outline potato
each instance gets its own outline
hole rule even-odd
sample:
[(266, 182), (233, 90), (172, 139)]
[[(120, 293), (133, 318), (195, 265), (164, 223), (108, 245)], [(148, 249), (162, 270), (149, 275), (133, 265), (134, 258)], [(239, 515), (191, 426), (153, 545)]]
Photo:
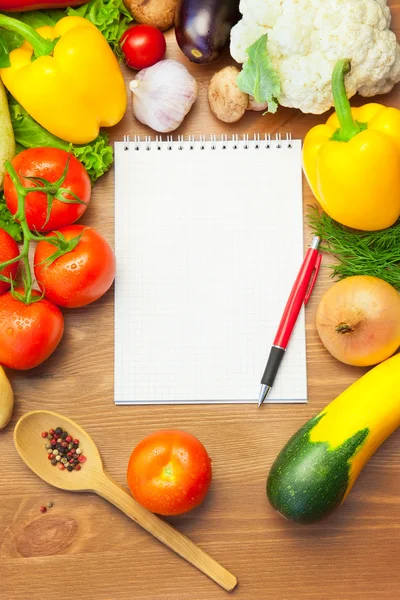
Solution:
[(211, 111), (220, 120), (227, 123), (232, 123), (238, 121), (244, 115), (249, 103), (249, 95), (239, 89), (236, 79), (240, 71), (236, 66), (228, 66), (213, 75), (208, 88), (208, 99)]
[(0, 365), (0, 429), (4, 429), (11, 419), (14, 405), (14, 397), (12, 388), (10, 383), (2, 367)]
[(131, 14), (137, 22), (151, 25), (161, 30), (165, 30), (171, 27), (174, 23), (177, 0), (124, 0), (125, 5)]

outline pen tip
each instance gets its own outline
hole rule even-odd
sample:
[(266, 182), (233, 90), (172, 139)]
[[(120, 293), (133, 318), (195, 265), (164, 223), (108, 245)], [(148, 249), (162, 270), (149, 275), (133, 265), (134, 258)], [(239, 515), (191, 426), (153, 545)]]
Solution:
[(269, 392), (271, 388), (271, 386), (266, 385), (262, 385), (261, 388), (258, 403), (258, 407), (260, 407), (263, 403)]

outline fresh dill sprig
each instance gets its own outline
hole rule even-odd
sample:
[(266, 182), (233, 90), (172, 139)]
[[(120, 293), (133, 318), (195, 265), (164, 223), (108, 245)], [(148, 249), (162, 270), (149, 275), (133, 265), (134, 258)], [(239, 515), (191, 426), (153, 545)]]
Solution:
[(341, 279), (351, 276), (360, 275), (368, 275), (377, 277), (386, 281), (400, 291), (400, 220), (387, 229), (371, 232), (354, 230), (337, 223), (324, 212), (320, 212), (318, 206), (311, 205), (308, 212), (308, 222), (314, 234), (322, 238), (321, 250), (329, 252), (338, 260), (338, 264), (327, 265), (333, 270), (331, 276)]

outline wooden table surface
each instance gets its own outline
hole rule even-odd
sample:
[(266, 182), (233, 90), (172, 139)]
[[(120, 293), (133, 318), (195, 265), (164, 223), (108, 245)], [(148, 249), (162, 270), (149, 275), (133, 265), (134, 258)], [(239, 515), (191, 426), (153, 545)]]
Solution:
[[(399, 554), (400, 550), (400, 436), (397, 431), (371, 459), (344, 505), (326, 521), (308, 526), (287, 522), (273, 511), (265, 496), (265, 481), (272, 462), (286, 440), (306, 421), (362, 374), (362, 370), (340, 364), (327, 353), (319, 340), (314, 325), (316, 307), (323, 291), (330, 285), (328, 269), (324, 269), (306, 311), (309, 402), (305, 405), (269, 405), (259, 411), (255, 405), (221, 406), (115, 407), (113, 401), (113, 290), (92, 306), (65, 312), (65, 335), (58, 349), (44, 365), (26, 373), (9, 372), (16, 396), (16, 407), (11, 425), (0, 433), (0, 596), (1, 600), (38, 600), (44, 598), (76, 598), (80, 600), (220, 600), (228, 595), (205, 576), (172, 553), (104, 500), (89, 494), (73, 494), (53, 489), (33, 475), (18, 457), (13, 445), (13, 427), (21, 414), (33, 409), (50, 409), (75, 419), (91, 434), (100, 449), (107, 469), (115, 479), (124, 485), (127, 462), (132, 449), (146, 434), (162, 428), (181, 428), (197, 436), (207, 448), (213, 460), (213, 484), (204, 505), (184, 516), (170, 520), (237, 576), (240, 583), (232, 596), (238, 600), (393, 600), (400, 597)], [(168, 57), (182, 59), (199, 81), (200, 94), (195, 106), (176, 134), (280, 132), (303, 138), (307, 130), (327, 116), (315, 117), (281, 107), (276, 115), (247, 114), (239, 123), (229, 126), (215, 120), (208, 109), (207, 84), (213, 72), (230, 62), (228, 54), (210, 66), (196, 67), (185, 60), (176, 47), (173, 31), (168, 33)], [(92, 202), (81, 222), (93, 225), (113, 243), (113, 172), (108, 173), (95, 187)], [(133, 120), (130, 105), (126, 117), (111, 133), (111, 140), (120, 140), (124, 134), (147, 134), (151, 132)], [(386, 104), (400, 106), (400, 87), (379, 100)], [(400, 35), (400, 2), (392, 2), (394, 29)], [(51, 500), (55, 506), (42, 516), (38, 507)], [(304, 203), (313, 201), (309, 189), (304, 185)], [(322, 264), (330, 263), (326, 255)], [(127, 82), (133, 73), (126, 73)]]

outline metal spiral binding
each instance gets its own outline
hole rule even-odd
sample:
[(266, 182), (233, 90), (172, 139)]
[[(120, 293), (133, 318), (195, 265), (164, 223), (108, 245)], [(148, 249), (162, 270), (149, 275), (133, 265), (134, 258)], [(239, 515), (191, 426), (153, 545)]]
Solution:
[(256, 133), (251, 140), (248, 134), (233, 134), (230, 136), (223, 134), (219, 136), (212, 134), (208, 136), (200, 134), (197, 139), (194, 135), (183, 136), (179, 134), (176, 139), (171, 135), (167, 135), (165, 140), (162, 135), (156, 135), (154, 140), (151, 136), (146, 136), (142, 139), (139, 135), (135, 135), (132, 140), (128, 135), (123, 136), (124, 150), (128, 152), (133, 142), (133, 150), (138, 151), (143, 147), (146, 151), (150, 151), (154, 148), (160, 152), (164, 147), (170, 152), (176, 147), (178, 151), (182, 151), (187, 148), (192, 151), (197, 147), (201, 150), (206, 149), (206, 142), (212, 150), (216, 150), (219, 144), (221, 149), (226, 150), (229, 148), (235, 149), (258, 149), (262, 147), (269, 149), (273, 146), (278, 149), (283, 148), (292, 149), (292, 137), (291, 133), (286, 133), (284, 140), (281, 133), (276, 133), (274, 140), (269, 133), (262, 136)]

